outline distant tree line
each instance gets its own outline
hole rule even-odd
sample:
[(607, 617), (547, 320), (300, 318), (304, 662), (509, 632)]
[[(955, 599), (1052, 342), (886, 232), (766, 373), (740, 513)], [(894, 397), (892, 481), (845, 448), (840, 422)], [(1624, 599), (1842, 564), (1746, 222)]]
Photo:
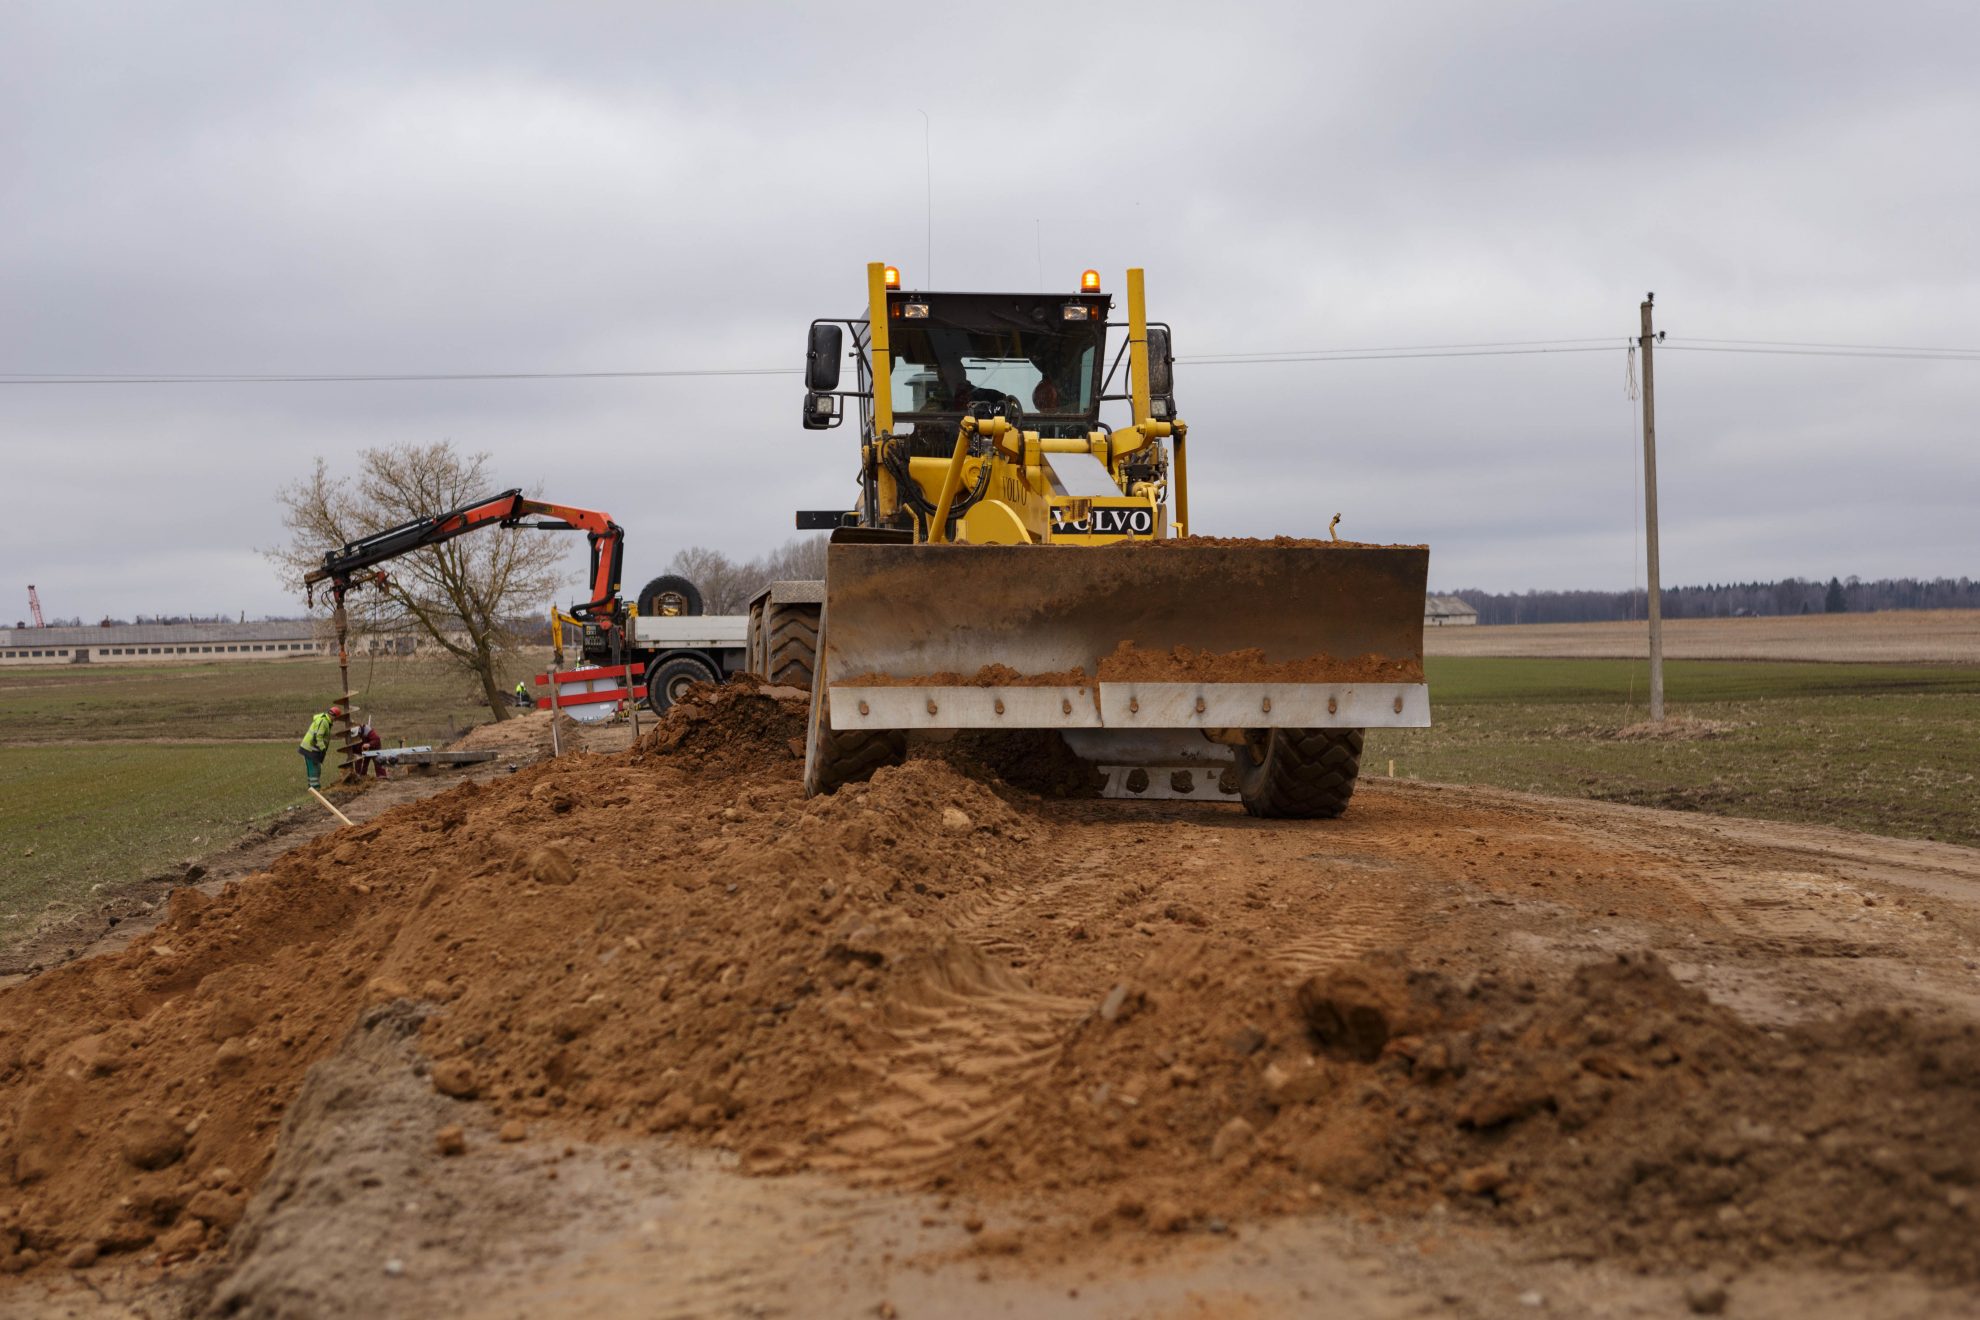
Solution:
[[(78, 627), (87, 626), (108, 627), (136, 625), (224, 625), (248, 622), (244, 610), (233, 613), (204, 614), (150, 614), (140, 613), (130, 619), (106, 615), (93, 624), (86, 625), (80, 616), (47, 619), (48, 627)], [(266, 614), (257, 616), (255, 622), (301, 622), (309, 616), (294, 614)], [(15, 628), (26, 628), (26, 623), (16, 623)]]
[[(1660, 593), (1664, 618), (1708, 618), (1927, 609), (1980, 609), (1980, 582), (1966, 577), (1929, 579), (1904, 578), (1867, 581), (1852, 577), (1822, 581), (1791, 578), (1778, 581), (1713, 584), (1667, 588)], [(1476, 608), (1481, 625), (1632, 620), (1647, 617), (1646, 591), (1533, 591), (1502, 594), (1466, 588), (1452, 593)]]
[[(244, 613), (238, 616), (225, 614), (210, 615), (155, 615), (139, 614), (132, 620), (105, 615), (94, 626), (104, 627), (125, 626), (133, 622), (141, 625), (164, 624), (226, 624), (245, 620)], [(49, 618), (46, 623), (51, 627), (85, 627), (81, 616), (71, 616), (64, 618)], [(16, 622), (15, 628), (26, 628), (26, 622)]]
[(202, 615), (183, 614), (179, 615), (170, 615), (160, 614), (154, 615), (138, 614), (133, 621), (141, 625), (219, 624), (236, 623), (236, 617), (228, 614)]

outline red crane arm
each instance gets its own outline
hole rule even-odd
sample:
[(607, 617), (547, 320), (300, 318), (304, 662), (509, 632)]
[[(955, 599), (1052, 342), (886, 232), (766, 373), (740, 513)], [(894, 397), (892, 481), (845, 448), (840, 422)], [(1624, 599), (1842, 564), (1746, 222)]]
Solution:
[(328, 580), (339, 600), (363, 571), (419, 548), (436, 545), (485, 526), (586, 531), (591, 549), (591, 600), (572, 609), (574, 617), (599, 623), (609, 630), (624, 623), (619, 591), (623, 560), (624, 530), (605, 513), (525, 498), (518, 488), (436, 515), (417, 519), (352, 542), (325, 555), (322, 564), (305, 575), (306, 587)]

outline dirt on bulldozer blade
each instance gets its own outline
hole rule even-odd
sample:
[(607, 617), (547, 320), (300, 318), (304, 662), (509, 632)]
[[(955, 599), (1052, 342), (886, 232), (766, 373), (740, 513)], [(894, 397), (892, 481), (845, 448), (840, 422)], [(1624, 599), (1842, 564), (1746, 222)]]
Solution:
[(942, 671), (924, 675), (901, 677), (869, 672), (834, 681), (850, 686), (969, 687), (986, 688), (1017, 686), (1066, 686), (1083, 688), (1093, 682), (1083, 669), (1077, 668), (1058, 672), (1025, 674), (999, 662), (982, 666), (973, 674), (966, 676), (954, 671)]
[(1288, 661), (1268, 661), (1262, 649), (1250, 648), (1229, 652), (1210, 652), (1179, 645), (1166, 651), (1150, 651), (1124, 640), (1097, 665), (1101, 681), (1261, 683), (1272, 682), (1313, 683), (1419, 683), (1424, 679), (1420, 660), (1387, 658), (1373, 653), (1353, 658), (1338, 658), (1322, 654)]
[(673, 1295), (683, 1313), (1283, 1314), (1328, 1288), (1349, 1314), (1528, 1314), (1534, 1306), (1670, 1309), (1929, 1314), (1980, 1305), (1980, 854), (1961, 848), (1369, 778), (1338, 822), (1258, 821), (1224, 806), (1055, 799), (1013, 785), (981, 745), (937, 743), (828, 798), (801, 794), (805, 702), (745, 681), (696, 689), (629, 752), (539, 761), (309, 842), (214, 896), (182, 888), (148, 935), (0, 991), (0, 1312), (105, 1296), (213, 1314), (626, 1313)]

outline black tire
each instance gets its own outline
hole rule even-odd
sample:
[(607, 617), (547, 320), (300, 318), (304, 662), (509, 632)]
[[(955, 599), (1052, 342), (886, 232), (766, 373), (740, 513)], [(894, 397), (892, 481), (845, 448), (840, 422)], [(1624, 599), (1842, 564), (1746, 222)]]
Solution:
[(649, 664), (646, 676), (646, 704), (655, 715), (663, 715), (692, 683), (719, 682), (719, 676), (707, 662), (693, 655), (656, 656)]
[(1246, 744), (1236, 749), (1236, 769), (1240, 796), (1248, 813), (1258, 817), (1307, 819), (1339, 817), (1353, 796), (1364, 737), (1362, 729), (1283, 729), (1249, 730)]
[(656, 617), (668, 614), (690, 616), (698, 616), (704, 613), (703, 600), (697, 587), (688, 579), (679, 575), (667, 574), (649, 581), (641, 590), (636, 600), (638, 611), (641, 617)]
[(906, 757), (906, 733), (899, 730), (835, 730), (830, 727), (828, 688), (822, 673), (814, 676), (806, 749), (804, 788), (806, 797), (832, 793), (845, 784), (865, 780), (881, 767), (901, 763)]
[(817, 655), (819, 606), (800, 604), (796, 605), (770, 606), (772, 612), (767, 649), (766, 678), (770, 683), (808, 690), (812, 688)]

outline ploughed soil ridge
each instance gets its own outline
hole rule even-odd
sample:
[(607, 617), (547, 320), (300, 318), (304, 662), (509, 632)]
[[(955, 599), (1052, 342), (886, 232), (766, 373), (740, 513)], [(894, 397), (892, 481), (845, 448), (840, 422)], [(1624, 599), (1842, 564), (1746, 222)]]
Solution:
[[(966, 748), (912, 759), (827, 798), (805, 800), (797, 783), (806, 705), (742, 682), (697, 690), (627, 754), (571, 756), (442, 793), (301, 847), (214, 897), (176, 890), (166, 922), (124, 950), (56, 969), (0, 993), (0, 1270), (15, 1273), (122, 1253), (181, 1260), (224, 1247), (275, 1159), (278, 1131), (305, 1078), (368, 1010), (416, 1000), (432, 1087), (450, 1102), (579, 1140), (657, 1134), (733, 1152), (749, 1172), (821, 1171), (1047, 1212), (1036, 1251), (1073, 1250), (1083, 1238), (1170, 1231), (1327, 1207), (1406, 1213), (1442, 1204), (1459, 1220), (1515, 1225), (1543, 1245), (1674, 1269), (1713, 1261), (1798, 1258), (1980, 1280), (1980, 1242), (1970, 1210), (1980, 1172), (1980, 1037), (1972, 1027), (1875, 1010), (1763, 1029), (1688, 987), (1652, 954), (1629, 952), (1538, 975), (1489, 942), (1364, 951), (1302, 973), (1260, 938), (1305, 919), (1274, 913), (1274, 877), (1224, 869), (1159, 886), (1129, 865), (1042, 907), (1036, 895), (1099, 807), (1051, 803), (1011, 784)], [(1147, 849), (1163, 848), (1160, 817), (1148, 816)]]

